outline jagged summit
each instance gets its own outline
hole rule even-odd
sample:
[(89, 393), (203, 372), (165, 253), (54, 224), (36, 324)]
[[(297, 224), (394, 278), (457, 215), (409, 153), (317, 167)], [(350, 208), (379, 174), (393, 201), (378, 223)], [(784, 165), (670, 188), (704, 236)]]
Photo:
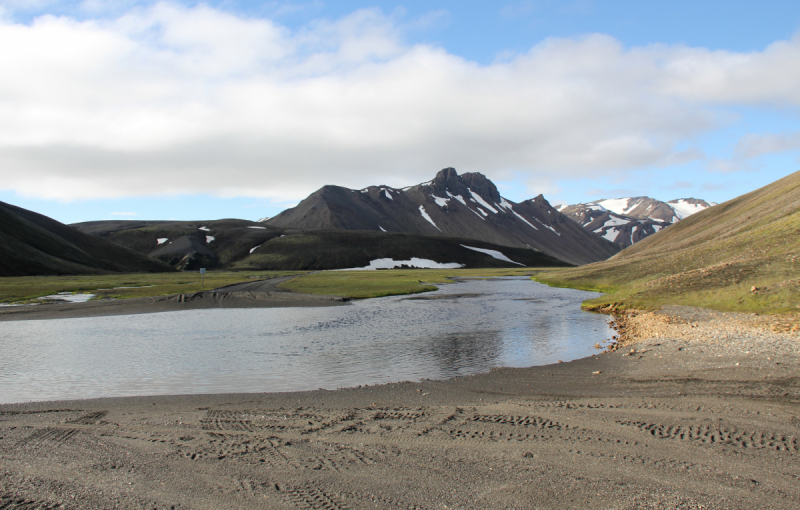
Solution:
[(582, 264), (605, 259), (619, 251), (617, 246), (589, 233), (557, 211), (541, 196), (517, 204), (502, 197), (493, 182), (481, 173), (467, 173), (459, 175), (454, 168), (444, 168), (430, 181), (401, 189), (384, 186), (370, 186), (358, 191), (330, 184), (313, 193), (294, 208), (288, 209), (263, 223), (274, 227), (316, 229), (364, 230), (471, 238), (506, 246), (534, 248), (572, 264)]
[(717, 204), (694, 198), (682, 198), (664, 202), (644, 196), (610, 199), (602, 199), (587, 203), (560, 207), (559, 210), (588, 230), (622, 246), (626, 247), (643, 239), (676, 222)]

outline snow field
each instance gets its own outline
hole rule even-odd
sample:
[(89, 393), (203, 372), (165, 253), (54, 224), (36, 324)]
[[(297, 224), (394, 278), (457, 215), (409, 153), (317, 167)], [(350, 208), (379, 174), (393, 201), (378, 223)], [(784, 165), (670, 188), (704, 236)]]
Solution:
[(391, 258), (385, 258), (372, 260), (368, 266), (357, 268), (336, 269), (335, 271), (362, 270), (366, 270), (389, 269), (398, 268), (403, 265), (419, 268), (428, 269), (454, 269), (464, 267), (464, 265), (459, 263), (441, 263), (433, 261), (429, 259), (424, 259), (413, 257), (409, 260), (395, 260)]

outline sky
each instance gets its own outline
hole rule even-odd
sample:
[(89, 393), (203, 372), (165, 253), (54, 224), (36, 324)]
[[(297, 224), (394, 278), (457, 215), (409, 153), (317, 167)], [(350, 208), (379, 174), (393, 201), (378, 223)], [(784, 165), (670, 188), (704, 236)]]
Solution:
[(429, 180), (443, 167), (482, 173), (495, 182), (504, 197), (517, 202), (543, 194), (553, 205), (643, 195), (663, 200), (693, 197), (721, 203), (800, 170), (800, 1), (693, 1), (649, 2), (617, 0), (482, 2), (474, 1), (276, 2), (226, 0), (207, 3), (121, 0), (0, 0), (0, 199), (68, 223), (104, 219), (258, 219), (275, 215), (327, 183), (358, 189), (371, 185), (408, 186)]

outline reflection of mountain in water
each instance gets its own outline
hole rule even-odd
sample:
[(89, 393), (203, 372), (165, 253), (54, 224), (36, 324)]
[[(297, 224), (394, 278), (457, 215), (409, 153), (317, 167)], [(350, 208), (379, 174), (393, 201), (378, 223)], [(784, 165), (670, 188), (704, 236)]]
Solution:
[(492, 367), (498, 366), (498, 360), (503, 352), (503, 331), (481, 331), (479, 332), (464, 332), (443, 334), (429, 337), (422, 339), (418, 354), (423, 358), (427, 357), (432, 360), (440, 372), (435, 378), (449, 378), (457, 376), (487, 371)]

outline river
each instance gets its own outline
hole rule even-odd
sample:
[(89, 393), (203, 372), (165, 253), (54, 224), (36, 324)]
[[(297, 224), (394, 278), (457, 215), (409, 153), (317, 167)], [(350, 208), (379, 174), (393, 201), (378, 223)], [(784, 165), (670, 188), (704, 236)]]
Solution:
[(611, 338), (606, 316), (580, 311), (580, 302), (599, 294), (571, 289), (551, 288), (521, 277), (466, 281), (442, 286), (438, 291), (415, 296), (398, 296), (357, 301), (348, 306), (316, 308), (218, 309), (120, 316), (7, 322), (0, 324), (0, 403), (101, 397), (244, 392), (268, 392), (325, 389), (410, 380), (443, 379), (486, 372), (495, 367), (527, 367), (577, 359), (598, 352), (594, 346)]

